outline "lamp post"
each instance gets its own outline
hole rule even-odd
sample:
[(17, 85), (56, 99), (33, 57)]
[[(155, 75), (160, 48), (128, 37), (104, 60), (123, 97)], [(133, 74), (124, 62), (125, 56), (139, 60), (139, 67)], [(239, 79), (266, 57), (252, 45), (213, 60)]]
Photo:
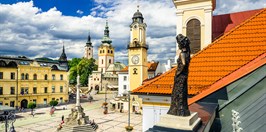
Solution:
[(104, 111), (103, 113), (106, 114), (108, 113), (108, 109), (107, 104), (108, 106), (107, 99), (107, 90), (108, 82), (105, 87), (105, 102), (103, 103)]
[(131, 91), (128, 91), (128, 126), (125, 127), (125, 129), (129, 132), (133, 130), (133, 126), (130, 126), (130, 95)]
[(16, 132), (13, 124), (15, 122), (16, 118), (15, 111), (13, 110), (9, 111), (0, 111), (0, 121), (6, 122), (5, 123), (5, 132), (8, 132), (8, 130), (7, 130), (10, 122), (11, 124), (11, 126), (9, 132)]

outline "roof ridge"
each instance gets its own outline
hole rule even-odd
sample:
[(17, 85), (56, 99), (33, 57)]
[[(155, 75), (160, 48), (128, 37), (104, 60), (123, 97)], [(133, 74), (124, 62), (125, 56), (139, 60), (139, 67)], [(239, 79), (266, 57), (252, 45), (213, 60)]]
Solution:
[(162, 74), (158, 77), (151, 80), (150, 81), (150, 82), (140, 86), (140, 87), (137, 88), (132, 91), (134, 92), (138, 90), (141, 89), (146, 86), (153, 83), (154, 82), (163, 77), (167, 75), (177, 68), (178, 67), (173, 67), (173, 68), (166, 72)]
[(266, 8), (261, 8), (263, 9), (251, 17), (241, 23), (226, 33), (224, 34), (213, 42), (206, 47), (201, 50), (190, 58), (192, 59), (196, 56), (204, 51), (208, 48), (212, 46), (222, 39), (227, 36), (233, 32), (237, 29), (239, 28), (250, 21), (255, 18), (262, 13), (266, 11)]

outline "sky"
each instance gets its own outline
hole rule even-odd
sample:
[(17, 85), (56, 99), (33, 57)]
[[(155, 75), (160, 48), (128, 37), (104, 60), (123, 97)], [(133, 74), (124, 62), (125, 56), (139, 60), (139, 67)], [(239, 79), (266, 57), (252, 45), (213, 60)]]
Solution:
[[(155, 60), (165, 63), (167, 59), (174, 59), (176, 52), (175, 46), (176, 24), (176, 19), (175, 10), (172, 0), (0, 0), (0, 56), (26, 56), (30, 58), (46, 57), (54, 59), (58, 59), (62, 52), (62, 47), (64, 43), (66, 54), (69, 59), (83, 57), (85, 44), (87, 40), (88, 34), (90, 32), (94, 49), (94, 58), (97, 59), (97, 48), (100, 44), (104, 33), (105, 21), (109, 21), (110, 37), (113, 42), (112, 44), (115, 48), (115, 60), (126, 64), (128, 63), (127, 52), (127, 45), (129, 42), (129, 25), (131, 24), (133, 15), (137, 9), (137, 5), (140, 5), (140, 10), (144, 17), (144, 21), (147, 25), (147, 44), (149, 45), (148, 56), (149, 61)], [(214, 15), (250, 10), (264, 8), (266, 7), (266, 0), (217, 0), (216, 8), (214, 11)]]

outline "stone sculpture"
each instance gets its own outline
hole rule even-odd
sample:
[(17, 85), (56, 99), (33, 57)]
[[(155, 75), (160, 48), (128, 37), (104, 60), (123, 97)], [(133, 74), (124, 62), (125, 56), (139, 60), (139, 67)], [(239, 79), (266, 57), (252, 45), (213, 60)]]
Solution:
[(179, 116), (190, 116), (190, 112), (188, 108), (187, 98), (188, 96), (188, 82), (187, 84), (188, 76), (188, 71), (190, 60), (190, 45), (189, 47), (190, 42), (189, 39), (181, 34), (178, 34), (176, 38), (178, 45), (178, 46), (181, 51), (177, 60), (177, 69), (175, 74), (174, 83), (174, 87), (172, 91), (171, 100), (171, 105), (169, 110), (167, 114)]

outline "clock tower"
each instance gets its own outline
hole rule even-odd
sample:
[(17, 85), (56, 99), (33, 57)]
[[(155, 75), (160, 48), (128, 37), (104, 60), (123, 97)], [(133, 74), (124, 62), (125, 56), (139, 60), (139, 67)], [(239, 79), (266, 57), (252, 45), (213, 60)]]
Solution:
[(132, 19), (132, 23), (130, 26), (130, 42), (128, 46), (128, 57), (129, 63), (128, 61), (129, 69), (128, 67), (129, 73), (130, 85), (130, 89), (131, 91), (140, 86), (144, 80), (148, 78), (147, 56), (148, 45), (146, 43), (146, 28), (147, 26), (145, 22), (144, 24), (144, 19), (142, 13), (141, 13), (138, 8), (137, 12), (135, 12)]

